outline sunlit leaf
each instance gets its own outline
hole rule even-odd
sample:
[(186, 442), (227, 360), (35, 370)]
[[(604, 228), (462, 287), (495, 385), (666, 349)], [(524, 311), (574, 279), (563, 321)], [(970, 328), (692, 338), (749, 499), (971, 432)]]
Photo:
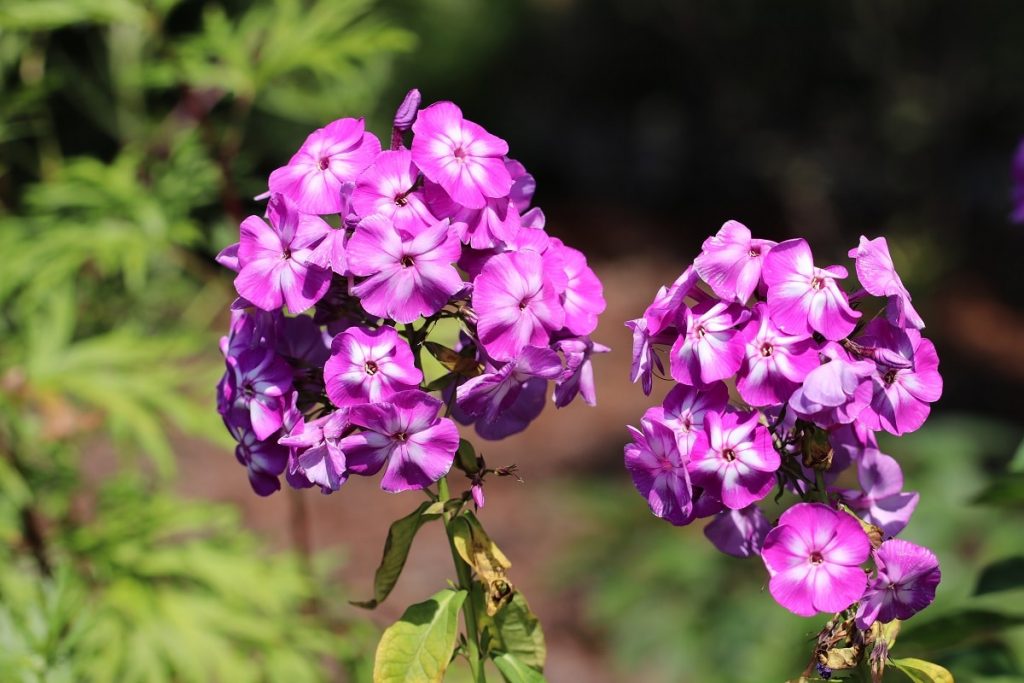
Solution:
[(377, 649), (374, 670), (374, 683), (436, 683), (442, 681), (452, 655), (457, 635), (459, 610), (467, 595), (465, 590), (443, 590), (426, 601), (412, 605), (405, 611), (400, 620), (385, 630)]

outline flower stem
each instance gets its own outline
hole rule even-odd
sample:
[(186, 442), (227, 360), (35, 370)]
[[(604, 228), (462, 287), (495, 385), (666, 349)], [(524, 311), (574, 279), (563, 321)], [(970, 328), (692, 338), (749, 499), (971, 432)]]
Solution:
[[(482, 654), (480, 650), (477, 628), (478, 622), (477, 613), (478, 607), (471, 577), (471, 570), (459, 554), (454, 543), (454, 531), (452, 523), (456, 515), (454, 511), (444, 513), (443, 519), (460, 588), (466, 590), (468, 594), (462, 608), (466, 631), (466, 640), (467, 656), (470, 666), (474, 683), (486, 683)], [(451, 497), (446, 477), (442, 477), (438, 483), (439, 500), (446, 501)]]

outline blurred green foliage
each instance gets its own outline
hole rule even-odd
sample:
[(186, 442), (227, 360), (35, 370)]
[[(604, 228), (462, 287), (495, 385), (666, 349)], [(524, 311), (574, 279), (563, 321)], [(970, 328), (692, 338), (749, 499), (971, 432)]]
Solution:
[[(368, 678), (373, 629), (347, 623), (335, 610), (343, 595), (321, 602), (338, 559), (268, 553), (229, 506), (186, 500), (174, 493), (174, 435), (193, 435), (230, 445), (213, 407), (213, 386), (219, 374), (215, 331), (232, 296), (211, 258), (251, 208), (246, 198), (264, 189), (267, 166), (288, 156), (280, 137), (264, 134), (270, 124), (307, 132), (313, 125), (370, 107), (385, 83), (392, 55), (413, 45), (412, 35), (381, 18), (373, 0), (258, 0), (253, 3), (174, 0), (5, 0), (0, 9), (0, 361), (0, 681), (315, 681)], [(117, 452), (117, 474), (97, 485), (90, 476), (108, 452)]]
[[(719, 554), (696, 527), (678, 529), (654, 519), (628, 486), (594, 481), (578, 490), (580, 502), (594, 529), (564, 568), (566, 580), (587, 595), (588, 619), (611, 643), (621, 672), (638, 672), (638, 678), (654, 681), (754, 682), (794, 680), (810, 660), (814, 637), (826, 618), (802, 619), (785, 611), (767, 594), (767, 575), (759, 558), (740, 560)], [(1024, 519), (1024, 495), (1003, 499), (995, 506), (975, 501), (986, 488), (1011, 476), (1006, 472), (1021, 436), (1019, 427), (988, 419), (956, 414), (933, 417), (920, 431), (898, 438), (882, 438), (880, 446), (903, 464), (907, 489), (922, 493), (917, 511), (901, 537), (932, 548), (941, 560), (942, 578), (934, 605), (904, 624), (893, 652), (894, 657), (919, 657), (947, 667), (958, 681), (1008, 683), (1024, 677), (1024, 574), (1018, 572), (1024, 547), (1019, 525)], [(773, 520), (785, 509), (767, 503), (766, 514)], [(904, 680), (898, 672), (889, 671), (885, 680)]]

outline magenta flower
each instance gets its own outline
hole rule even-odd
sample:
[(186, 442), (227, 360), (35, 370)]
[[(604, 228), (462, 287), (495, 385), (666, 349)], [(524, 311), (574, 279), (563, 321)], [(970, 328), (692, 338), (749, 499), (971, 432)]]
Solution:
[(242, 407), (236, 407), (223, 417), (229, 432), (236, 441), (235, 456), (239, 463), (246, 467), (248, 478), (253, 491), (261, 496), (267, 496), (280, 489), (279, 475), (284, 471), (288, 457), (288, 450), (271, 439), (260, 439), (251, 426), (248, 413)]
[(423, 192), (418, 188), (419, 171), (412, 162), (411, 152), (403, 149), (380, 152), (373, 164), (359, 175), (352, 197), (353, 208), (361, 216), (380, 215), (391, 220), (397, 228), (415, 234), (429, 226), (436, 224), (438, 220), (428, 207)]
[(921, 329), (925, 327), (924, 322), (911, 303), (911, 297), (896, 271), (885, 238), (880, 237), (870, 241), (861, 235), (859, 247), (851, 250), (848, 255), (856, 260), (856, 272), (861, 284), (868, 293), (880, 297), (887, 297), (886, 318), (894, 325), (901, 328), (910, 327)]
[(407, 324), (422, 316), (434, 314), (446, 304), (451, 296), (463, 288), (464, 284), (453, 263), (457, 261), (461, 252), (461, 246), (456, 236), (449, 229), (447, 221), (443, 221), (413, 236), (397, 229), (387, 218), (377, 215), (364, 219), (347, 244), (348, 265), (351, 273), (367, 278), (352, 288), (352, 294), (360, 298), (363, 308), (371, 314)]
[(422, 372), (416, 368), (412, 352), (408, 344), (392, 327), (383, 326), (376, 330), (369, 330), (359, 327), (352, 327), (337, 335), (331, 344), (331, 354), (324, 367), (324, 377), (328, 396), (334, 405), (340, 407), (379, 402), (388, 399), (396, 393), (417, 388), (423, 377)]
[(478, 316), (478, 329), (480, 340), (488, 354), (496, 360), (511, 360), (527, 346), (547, 346), (550, 333), (563, 327), (565, 314), (555, 290), (545, 281), (542, 256), (530, 251), (499, 253), (488, 260), (474, 284), (473, 307)]
[(457, 399), (459, 407), (469, 415), (488, 421), (494, 421), (500, 412), (508, 409), (514, 404), (527, 381), (532, 378), (541, 378), (548, 380), (559, 378), (563, 372), (562, 362), (557, 353), (550, 348), (529, 346), (523, 349), (516, 358), (494, 372), (481, 374), (468, 380), (457, 388)]
[(345, 247), (350, 234), (355, 228), (359, 221), (359, 216), (352, 211), (351, 204), (351, 196), (355, 187), (355, 183), (347, 182), (340, 187), (341, 199), (341, 207), (339, 211), (341, 218), (340, 224), (337, 228), (332, 226), (323, 239), (313, 249), (306, 260), (307, 265), (315, 266), (342, 275), (348, 275), (347, 259)]
[(285, 302), (292, 313), (299, 313), (309, 308), (325, 294), (330, 284), (331, 272), (306, 264), (314, 246), (330, 231), (330, 227), (318, 217), (299, 213), (281, 194), (271, 196), (267, 209), (269, 224), (257, 216), (247, 217), (240, 226), (241, 235), (238, 252), (240, 271), (234, 282), (239, 295), (261, 309), (269, 311), (280, 308)]
[(858, 479), (862, 490), (842, 491), (843, 497), (850, 508), (859, 513), (863, 519), (879, 527), (886, 536), (895, 536), (905, 528), (917, 505), (920, 494), (913, 492), (902, 492), (904, 481), (902, 470), (895, 459), (874, 449), (865, 450), (858, 462)]
[(872, 377), (875, 372), (874, 364), (869, 361), (852, 361), (844, 350), (836, 346), (828, 346), (822, 352), (830, 361), (810, 371), (805, 378), (803, 383), (791, 396), (788, 403), (791, 410), (821, 427), (827, 428), (852, 422), (862, 414), (870, 401), (872, 389)]
[(363, 119), (344, 118), (336, 121), (311, 133), (287, 165), (272, 172), (269, 179), (270, 192), (279, 192), (295, 203), (300, 211), (310, 214), (337, 214), (342, 210), (341, 189), (343, 183), (355, 181), (358, 175), (372, 163), (381, 150), (380, 142), (373, 134), (366, 133)]
[(883, 429), (897, 436), (918, 429), (930, 413), (930, 404), (941, 398), (943, 382), (938, 370), (938, 357), (933, 343), (920, 335), (917, 329), (901, 330), (890, 325), (885, 320), (876, 319), (865, 328), (863, 337), (857, 340), (865, 345), (886, 348), (907, 367), (892, 367), (879, 362), (872, 377), (873, 391), (869, 406), (861, 413), (860, 418), (868, 428), (875, 430)]
[(645, 415), (664, 423), (674, 430), (680, 439), (685, 438), (692, 440), (695, 435), (704, 431), (704, 416), (709, 412), (721, 413), (727, 408), (729, 396), (728, 389), (724, 383), (717, 382), (709, 386), (699, 389), (684, 385), (676, 385), (666, 396), (661, 406), (656, 406), (649, 409)]
[(815, 267), (810, 248), (804, 239), (792, 239), (773, 247), (765, 258), (762, 273), (764, 280), (768, 286), (767, 301), (772, 320), (780, 329), (789, 334), (810, 336), (815, 330), (833, 342), (842, 339), (852, 332), (861, 314), (850, 307), (845, 294), (836, 285), (835, 280), (847, 277), (847, 270), (840, 266), (831, 266), (824, 269)]
[[(647, 500), (652, 514), (675, 525), (686, 525), (693, 519), (693, 494), (686, 465), (690, 452), (681, 452), (674, 431), (660, 422), (643, 419), (639, 430), (631, 426), (627, 427), (633, 438), (633, 443), (626, 445), (624, 450), (626, 467), (631, 473), (635, 487)], [(706, 443), (701, 435), (692, 445), (693, 450), (702, 450)]]
[(1013, 210), (1010, 217), (1011, 221), (1015, 223), (1024, 223), (1024, 140), (1022, 140), (1017, 149), (1012, 165), (1012, 194)]
[(525, 380), (514, 401), (505, 409), (496, 414), (493, 420), (489, 420), (482, 416), (474, 420), (468, 418), (466, 422), (472, 422), (479, 436), (488, 440), (500, 440), (523, 431), (540, 415), (547, 401), (548, 379), (535, 377)]
[[(431, 210), (437, 215), (451, 216), (452, 228), (458, 233), (461, 241), (474, 249), (485, 250), (501, 247), (514, 241), (522, 224), (521, 215), (510, 197), (487, 198), (485, 205), (478, 209), (470, 209), (454, 201), (442, 187), (435, 183), (427, 182), (424, 193)], [(512, 162), (506, 159), (506, 165)]]
[(561, 296), (561, 302), (565, 312), (564, 326), (576, 335), (588, 335), (596, 329), (599, 315), (606, 309), (602, 283), (588, 266), (586, 258), (581, 251), (565, 246), (560, 240), (553, 238), (547, 254), (553, 251), (567, 277), (566, 287)]
[(347, 470), (351, 473), (370, 477), (387, 464), (381, 483), (382, 490), (393, 492), (426, 488), (444, 476), (450, 470), (459, 442), (458, 430), (453, 420), (438, 417), (442, 402), (418, 390), (396, 393), (388, 401), (351, 407), (349, 421), (365, 431), (345, 437), (339, 444), (346, 457)]
[(868, 629), (876, 620), (887, 624), (895, 619), (906, 620), (932, 603), (942, 574), (936, 556), (928, 549), (900, 539), (891, 539), (882, 543), (875, 553), (876, 576), (870, 583), (861, 600), (856, 618), (857, 628)]
[(841, 611), (862, 597), (868, 579), (860, 566), (869, 556), (871, 548), (870, 541), (858, 522), (851, 516), (819, 503), (798, 503), (783, 513), (777, 527), (768, 532), (761, 554), (770, 575), (769, 591), (778, 603), (795, 614), (806, 617), (821, 612), (832, 613)]
[(290, 434), (279, 439), (278, 443), (291, 449), (295, 471), (300, 472), (310, 483), (320, 486), (323, 493), (330, 493), (338, 490), (347, 478), (345, 455), (338, 444), (349, 428), (348, 409), (342, 409), (308, 423), (299, 420), (293, 428)]
[(258, 439), (262, 441), (268, 438), (282, 426), (286, 395), (292, 390), (292, 371), (288, 364), (269, 349), (260, 348), (241, 351), (234, 363), (229, 363), (225, 389), (226, 396), (233, 405), (238, 405), (248, 413), (252, 429)]
[(774, 473), (781, 464), (780, 457), (773, 447), (771, 437), (767, 429), (758, 423), (759, 415), (755, 412), (745, 415), (732, 411), (721, 414), (709, 411), (704, 414), (704, 432), (707, 437), (707, 449), (693, 449), (688, 469), (693, 483), (700, 486), (729, 509), (741, 509), (765, 497), (775, 481)]
[(745, 359), (738, 372), (737, 389), (743, 399), (752, 406), (780, 405), (786, 402), (808, 374), (821, 364), (813, 340), (803, 335), (785, 335), (770, 319), (766, 304), (760, 303), (755, 307), (755, 315), (747, 324), (743, 331), (745, 341)]
[(555, 405), (560, 408), (567, 405), (579, 394), (589, 406), (595, 406), (597, 401), (591, 360), (594, 354), (610, 352), (611, 348), (595, 342), (586, 336), (563, 339), (555, 343), (554, 347), (563, 353), (565, 360), (565, 370), (557, 380), (554, 395)]
[(739, 327), (749, 318), (749, 311), (736, 304), (708, 301), (683, 310), (682, 320), (685, 325), (672, 347), (670, 358), (672, 377), (680, 383), (695, 386), (700, 386), (732, 376), (741, 366), (745, 353), (745, 345)]
[(743, 304), (748, 301), (760, 282), (764, 257), (776, 243), (770, 240), (752, 239), (749, 229), (738, 221), (730, 220), (723, 225), (717, 234), (705, 240), (702, 247), (702, 253), (693, 261), (697, 272), (719, 297), (726, 301), (733, 301)]
[(512, 186), (512, 178), (503, 160), (509, 148), (505, 141), (489, 133), (480, 126), (464, 119), (461, 110), (452, 102), (438, 102), (420, 111), (413, 126), (412, 159), (427, 178), (439, 184), (458, 203), (473, 210), (485, 207), (487, 198), (498, 198), (508, 196)]
[(748, 557), (761, 554), (764, 540), (771, 527), (763, 512), (755, 504), (738, 510), (725, 510), (717, 514), (712, 522), (705, 527), (704, 534), (720, 552), (737, 557)]

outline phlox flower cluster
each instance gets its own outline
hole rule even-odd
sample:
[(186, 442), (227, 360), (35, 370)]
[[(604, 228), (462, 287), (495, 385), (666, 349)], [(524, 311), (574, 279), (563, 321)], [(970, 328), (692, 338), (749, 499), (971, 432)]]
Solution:
[[(710, 517), (704, 533), (721, 552), (740, 557), (760, 555), (769, 573), (769, 592), (784, 607), (801, 616), (849, 611), (860, 628), (911, 616), (932, 602), (940, 575), (937, 558), (927, 549), (894, 537), (908, 524), (919, 494), (903, 490), (903, 475), (898, 461), (879, 450), (875, 432), (908, 433), (920, 428), (943, 389), (934, 345), (921, 334), (924, 324), (894, 267), (885, 237), (861, 240), (849, 253), (860, 286), (844, 289), (851, 276), (844, 265), (817, 265), (806, 240), (773, 241), (754, 238), (746, 226), (731, 220), (704, 243), (700, 254), (671, 286), (662, 288), (641, 318), (626, 323), (633, 333), (632, 378), (650, 395), (654, 375), (668, 375), (676, 382), (661, 405), (648, 409), (625, 449), (625, 465), (653, 514), (677, 526)], [(787, 491), (800, 499), (772, 523), (758, 504), (775, 490), (777, 502)], [(856, 488), (839, 487), (837, 479), (846, 468), (856, 468)]]
[[(336, 491), (351, 475), (370, 476), (382, 471), (381, 488), (391, 492), (426, 488), (447, 474), (461, 442), (456, 422), (474, 426), (483, 439), (500, 439), (525, 429), (550, 398), (561, 408), (578, 397), (595, 404), (592, 357), (609, 349), (589, 339), (605, 306), (602, 287), (583, 254), (546, 232), (544, 212), (532, 204), (535, 181), (522, 165), (508, 156), (508, 143), (465, 118), (455, 103), (439, 102), (421, 109), (419, 92), (413, 90), (396, 113), (389, 150), (355, 118), (341, 119), (311, 133), (288, 163), (270, 174), (266, 213), (242, 221), (239, 242), (223, 250), (217, 261), (236, 272), (231, 328), (221, 344), (227, 369), (218, 387), (218, 409), (237, 444), (236, 454), (257, 494), (267, 495), (279, 489), (281, 474), (295, 488), (318, 486), (326, 493)], [(482, 471), (473, 473), (472, 495), (478, 506), (483, 504)], [(424, 373), (428, 353), (442, 372)]]

